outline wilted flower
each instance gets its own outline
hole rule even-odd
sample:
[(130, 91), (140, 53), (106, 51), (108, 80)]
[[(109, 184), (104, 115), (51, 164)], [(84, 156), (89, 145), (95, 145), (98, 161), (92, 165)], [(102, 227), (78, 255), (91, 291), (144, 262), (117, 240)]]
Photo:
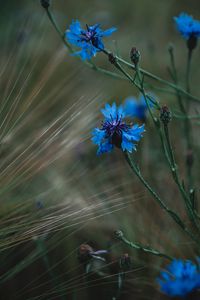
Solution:
[(186, 40), (187, 38), (187, 44), (189, 49), (192, 50), (196, 47), (197, 41), (197, 40), (200, 36), (200, 22), (197, 20), (193, 19), (193, 17), (185, 13), (181, 13), (178, 17), (174, 17), (175, 23), (176, 21), (177, 28), (181, 34)]
[(157, 279), (158, 284), (159, 283), (161, 291), (169, 296), (173, 297), (175, 296), (184, 297), (186, 296), (197, 289), (200, 288), (200, 270), (199, 266), (198, 266), (189, 260), (184, 261), (180, 259), (175, 259), (167, 266), (166, 271), (161, 271), (161, 277)]
[[(134, 97), (132, 97), (132, 96), (125, 99), (124, 108), (124, 110), (127, 116), (133, 117), (137, 117), (139, 119), (143, 121), (145, 121), (148, 108), (144, 97), (142, 94), (139, 99), (137, 99)], [(151, 107), (153, 106), (152, 102), (149, 101), (149, 106)]]
[(113, 148), (115, 146), (122, 149), (124, 151), (132, 152), (132, 150), (136, 150), (136, 146), (133, 142), (138, 142), (141, 138), (144, 131), (144, 125), (140, 126), (137, 124), (133, 125), (129, 125), (124, 121), (125, 115), (126, 117), (124, 110), (122, 106), (117, 107), (114, 102), (112, 105), (106, 104), (104, 109), (101, 110), (105, 118), (102, 124), (101, 128), (95, 128), (92, 133), (93, 137), (92, 138), (93, 143), (97, 145), (98, 149), (97, 153), (98, 155), (106, 152), (110, 152)]
[(89, 261), (92, 258), (99, 259), (104, 261), (104, 258), (100, 256), (108, 253), (108, 251), (106, 250), (100, 250), (94, 251), (94, 250), (90, 245), (86, 244), (81, 244), (78, 250), (78, 257), (80, 261), (81, 262), (85, 262)]
[(83, 60), (90, 59), (94, 56), (95, 56), (97, 52), (104, 50), (104, 45), (102, 39), (104, 37), (110, 36), (115, 30), (116, 32), (116, 28), (113, 27), (104, 31), (104, 30), (100, 29), (100, 25), (98, 24), (91, 26), (86, 25), (86, 29), (82, 29), (80, 22), (77, 20), (72, 22), (70, 26), (69, 30), (66, 31), (66, 37), (67, 39), (71, 44), (81, 48), (81, 50), (76, 52), (75, 51), (75, 55), (80, 55)]

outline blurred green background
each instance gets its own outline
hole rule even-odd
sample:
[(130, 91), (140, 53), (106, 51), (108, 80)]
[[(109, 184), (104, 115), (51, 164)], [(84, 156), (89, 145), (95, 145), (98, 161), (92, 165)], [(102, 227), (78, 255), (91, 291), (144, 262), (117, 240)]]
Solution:
[[(113, 232), (118, 229), (123, 230), (129, 239), (151, 246), (176, 257), (192, 258), (199, 253), (195, 246), (157, 205), (130, 171), (121, 152), (116, 149), (112, 155), (96, 156), (96, 147), (90, 142), (91, 130), (101, 122), (99, 110), (105, 103), (115, 101), (119, 103), (131, 95), (138, 97), (138, 91), (126, 81), (112, 79), (90, 69), (77, 58), (70, 55), (52, 26), (38, 0), (10, 1), (0, 1), (0, 41), (0, 89), (1, 93), (0, 114), (0, 226), (1, 230), (0, 249), (0, 300), (55, 299), (112, 299), (116, 291), (118, 263), (120, 255), (128, 252), (132, 258), (133, 266), (120, 299), (147, 299), (166, 299), (158, 290), (155, 278), (166, 261), (133, 250), (115, 240)], [(118, 27), (118, 31), (105, 41), (107, 47), (115, 51), (128, 60), (131, 47), (135, 46), (141, 51), (141, 67), (170, 81), (167, 68), (170, 62), (168, 48), (170, 43), (174, 44), (176, 62), (182, 86), (184, 87), (187, 51), (184, 41), (176, 30), (173, 17), (184, 11), (200, 19), (200, 2), (195, 0), (190, 1), (160, 0), (108, 0), (85, 1), (75, 0), (52, 0), (50, 8), (64, 33), (73, 19), (78, 19), (84, 24), (101, 23), (103, 28)], [(149, 117), (147, 120), (145, 138), (140, 142), (136, 155), (145, 176), (167, 203), (187, 221), (184, 205), (179, 197), (163, 155), (159, 139)], [(109, 280), (96, 275), (90, 278), (77, 258), (77, 252), (81, 243), (88, 243), (95, 249), (111, 249), (106, 258), (109, 263), (104, 267), (106, 274), (112, 274)], [(171, 124), (172, 140), (181, 175), (184, 179), (185, 139), (182, 129), (182, 121), (174, 119)], [(161, 86), (152, 81), (148, 81), (161, 104), (167, 104), (174, 110), (178, 110), (175, 96), (158, 91)], [(192, 65), (192, 94), (199, 96), (199, 62), (200, 48), (195, 49)], [(199, 141), (198, 136), (199, 122), (193, 121), (194, 144), (196, 151), (194, 174), (198, 183), (200, 166), (198, 157)], [(97, 64), (110, 70), (114, 70), (100, 53), (94, 60)], [(192, 103), (190, 113), (194, 114), (199, 109)]]

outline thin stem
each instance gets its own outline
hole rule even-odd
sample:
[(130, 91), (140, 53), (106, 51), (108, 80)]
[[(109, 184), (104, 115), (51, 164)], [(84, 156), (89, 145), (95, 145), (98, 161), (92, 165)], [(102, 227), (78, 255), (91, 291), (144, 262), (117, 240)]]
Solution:
[[(186, 151), (187, 151), (185, 163), (186, 165), (187, 175), (188, 187), (189, 191), (190, 189), (193, 185), (192, 170), (192, 164), (188, 163), (188, 161), (187, 156), (190, 155), (192, 147), (192, 130), (191, 123), (188, 117), (189, 108), (186, 104), (187, 109), (183, 104), (181, 95), (177, 90), (177, 98), (181, 112), (187, 117), (184, 119), (183, 128), (183, 135), (186, 136)], [(176, 85), (177, 83), (178, 85), (178, 78), (177, 73), (174, 56), (173, 48), (172, 47), (169, 51), (173, 77), (172, 77)], [(186, 81), (188, 82), (187, 85), (189, 88), (189, 78), (190, 68), (191, 58), (191, 54), (188, 54), (187, 72), (185, 73), (189, 74), (186, 76), (188, 77)], [(189, 103), (189, 99), (187, 99), (187, 103)]]
[[(188, 49), (188, 53), (186, 69), (186, 89), (189, 94), (191, 89), (190, 87), (190, 83), (191, 65), (192, 55), (193, 51), (190, 49)], [(187, 155), (191, 155), (189, 154), (192, 153), (193, 144), (192, 139), (192, 127), (189, 119), (187, 120), (188, 128), (187, 128), (189, 139), (188, 137), (187, 144)], [(194, 183), (192, 172), (193, 163), (189, 163), (186, 161), (187, 168), (188, 186), (188, 190), (189, 190), (193, 189)], [(188, 97), (186, 104), (186, 111), (189, 112), (190, 110), (190, 102)]]
[(58, 297), (63, 300), (66, 300), (66, 297), (60, 293), (59, 288), (58, 290), (58, 285), (57, 278), (52, 270), (50, 266), (49, 259), (47, 255), (47, 251), (46, 251), (44, 242), (40, 239), (37, 239), (36, 241), (36, 245), (41, 253), (42, 253), (42, 256), (44, 263), (51, 278), (51, 280)]
[(196, 238), (187, 228), (177, 213), (170, 209), (168, 207), (162, 200), (158, 195), (147, 182), (143, 177), (138, 166), (136, 164), (131, 156), (128, 152), (125, 152), (125, 156), (126, 160), (134, 173), (140, 180), (153, 197), (156, 201), (161, 207), (163, 209), (167, 212), (170, 216), (185, 232), (188, 235), (199, 245), (200, 243)]
[(134, 249), (142, 251), (142, 252), (151, 254), (156, 256), (163, 257), (170, 260), (173, 260), (173, 257), (170, 256), (155, 249), (148, 246), (145, 246), (138, 243), (129, 241), (124, 235), (122, 231), (117, 231), (116, 233), (116, 237), (130, 247)]
[(182, 185), (181, 181), (180, 181), (177, 169), (177, 165), (176, 164), (172, 147), (170, 140), (168, 128), (168, 125), (164, 125), (164, 132), (168, 149), (169, 153), (171, 169), (172, 175), (174, 179), (175, 183), (176, 183), (183, 198), (187, 209), (188, 215), (190, 219), (195, 225), (198, 228), (196, 229), (200, 229), (199, 225), (196, 220), (194, 210), (193, 210), (191, 205), (191, 201), (185, 190)]
[(186, 90), (189, 94), (190, 92), (190, 79), (191, 67), (191, 63), (192, 55), (193, 51), (189, 49), (188, 50), (187, 64), (186, 69)]
[(45, 8), (48, 17), (56, 31), (60, 37), (61, 39), (64, 43), (70, 52), (73, 53), (73, 50), (70, 44), (66, 41), (65, 36), (59, 27), (53, 15), (47, 7), (46, 10)]
[[(182, 94), (186, 97), (188, 97), (193, 100), (199, 102), (200, 102), (200, 99), (191, 95), (189, 92), (183, 89), (179, 86), (161, 78), (160, 77), (153, 74), (152, 73), (141, 68), (139, 68), (139, 69), (141, 73), (142, 74), (152, 79), (170, 87), (174, 89)], [(123, 63), (132, 69), (135, 70), (135, 65), (132, 64), (121, 58), (117, 56), (116, 55), (116, 59), (121, 62)]]

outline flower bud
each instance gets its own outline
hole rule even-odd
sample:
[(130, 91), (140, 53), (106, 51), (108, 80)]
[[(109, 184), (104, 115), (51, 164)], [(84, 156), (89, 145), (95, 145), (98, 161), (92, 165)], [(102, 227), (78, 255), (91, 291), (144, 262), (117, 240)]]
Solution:
[(121, 239), (123, 236), (124, 235), (122, 231), (121, 230), (117, 230), (116, 232), (115, 230), (115, 237), (119, 239)]
[(120, 269), (124, 270), (122, 271), (126, 271), (130, 270), (131, 266), (131, 258), (128, 253), (123, 254), (120, 258), (119, 263)]
[(131, 51), (130, 52), (130, 58), (132, 62), (133, 62), (136, 67), (138, 63), (139, 63), (141, 55), (139, 51), (136, 47), (132, 47)]
[(171, 113), (168, 107), (166, 106), (168, 105), (165, 105), (161, 107), (160, 112), (160, 120), (163, 122), (164, 126), (167, 126), (168, 124), (171, 120)]

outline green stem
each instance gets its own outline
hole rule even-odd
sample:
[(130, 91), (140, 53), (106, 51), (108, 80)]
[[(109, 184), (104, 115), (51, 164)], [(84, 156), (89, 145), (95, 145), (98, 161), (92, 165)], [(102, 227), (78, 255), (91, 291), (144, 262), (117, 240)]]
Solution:
[(46, 10), (45, 8), (48, 17), (53, 26), (63, 42), (66, 46), (68, 50), (72, 53), (73, 53), (73, 50), (69, 43), (66, 41), (65, 36), (57, 24), (53, 15), (49, 10), (47, 7)]
[(170, 209), (168, 207), (162, 200), (158, 195), (146, 181), (143, 177), (138, 166), (135, 163), (133, 159), (129, 153), (127, 152), (125, 152), (125, 156), (126, 160), (134, 173), (139, 179), (150, 193), (156, 201), (161, 207), (163, 209), (167, 212), (170, 216), (184, 231), (188, 235), (199, 245), (200, 243), (196, 238), (187, 228), (177, 213)]
[[(188, 52), (187, 62), (186, 71), (186, 89), (189, 94), (191, 89), (190, 86), (190, 81), (191, 65), (192, 55), (193, 51), (189, 49)], [(192, 154), (193, 143), (192, 138), (192, 128), (191, 123), (189, 119), (188, 118), (186, 122), (188, 126), (187, 129), (188, 134), (187, 145), (187, 155), (190, 155), (190, 153)], [(194, 181), (193, 177), (192, 172), (193, 163), (188, 163), (186, 159), (187, 176), (188, 180), (188, 190), (190, 191), (194, 186)], [(189, 96), (186, 103), (186, 110), (188, 114), (190, 110), (190, 105)]]
[[(181, 95), (177, 90), (177, 98), (180, 109), (182, 113), (185, 117), (183, 125), (183, 135), (186, 136), (186, 147), (187, 155), (189, 155), (191, 151), (192, 147), (192, 134), (191, 136), (192, 130), (191, 123), (188, 116), (188, 106), (186, 109), (182, 101), (182, 99)], [(174, 82), (178, 85), (178, 78), (177, 73), (174, 56), (173, 48), (172, 47), (169, 51), (171, 64), (172, 70), (172, 74)], [(187, 158), (187, 156), (185, 161), (187, 173), (187, 179), (189, 190), (193, 185), (193, 180), (191, 171), (192, 165), (188, 163)], [(188, 58), (187, 69), (189, 71), (185, 72), (189, 75), (190, 69), (191, 55), (188, 55)], [(187, 85), (189, 88), (189, 76), (188, 77), (187, 75), (188, 79), (186, 81), (188, 82)], [(189, 99), (187, 99), (187, 103), (189, 103)]]
[[(191, 95), (189, 92), (183, 89), (177, 85), (172, 83), (157, 76), (141, 68), (139, 68), (139, 69), (141, 73), (142, 74), (148, 77), (165, 85), (170, 87), (184, 95), (186, 97), (188, 97), (193, 100), (197, 102), (200, 102), (200, 99)], [(116, 59), (129, 67), (134, 70), (135, 70), (135, 66), (132, 64), (117, 56), (116, 55)]]
[[(190, 79), (191, 67), (191, 63), (192, 55), (193, 51), (189, 49), (188, 52), (187, 62), (186, 71), (186, 90), (189, 94), (190, 92)], [(189, 104), (189, 101), (188, 102)]]
[(177, 170), (177, 166), (176, 164), (172, 147), (170, 140), (168, 128), (168, 125), (164, 125), (164, 132), (168, 149), (170, 159), (170, 163), (172, 175), (176, 184), (177, 184), (179, 190), (184, 200), (188, 214), (189, 217), (198, 230), (200, 229), (199, 225), (196, 220), (194, 210), (192, 209), (190, 197), (187, 194), (185, 190), (182, 185), (181, 180), (180, 182), (179, 175)]
[(40, 238), (36, 240), (36, 244), (38, 248), (38, 250), (42, 253), (42, 257), (48, 272), (51, 278), (52, 282), (52, 283), (55, 289), (56, 292), (57, 290), (57, 295), (59, 295), (59, 298), (63, 300), (66, 300), (65, 296), (64, 296), (59, 292), (58, 287), (57, 277), (55, 275), (50, 266), (49, 261), (47, 254), (47, 251), (46, 251), (44, 242), (43, 242)]
[(173, 257), (170, 256), (155, 249), (148, 246), (145, 246), (138, 243), (129, 241), (124, 235), (123, 232), (119, 231), (118, 230), (116, 237), (130, 247), (134, 249), (142, 251), (142, 252), (151, 254), (156, 256), (165, 258), (171, 260), (173, 260)]

